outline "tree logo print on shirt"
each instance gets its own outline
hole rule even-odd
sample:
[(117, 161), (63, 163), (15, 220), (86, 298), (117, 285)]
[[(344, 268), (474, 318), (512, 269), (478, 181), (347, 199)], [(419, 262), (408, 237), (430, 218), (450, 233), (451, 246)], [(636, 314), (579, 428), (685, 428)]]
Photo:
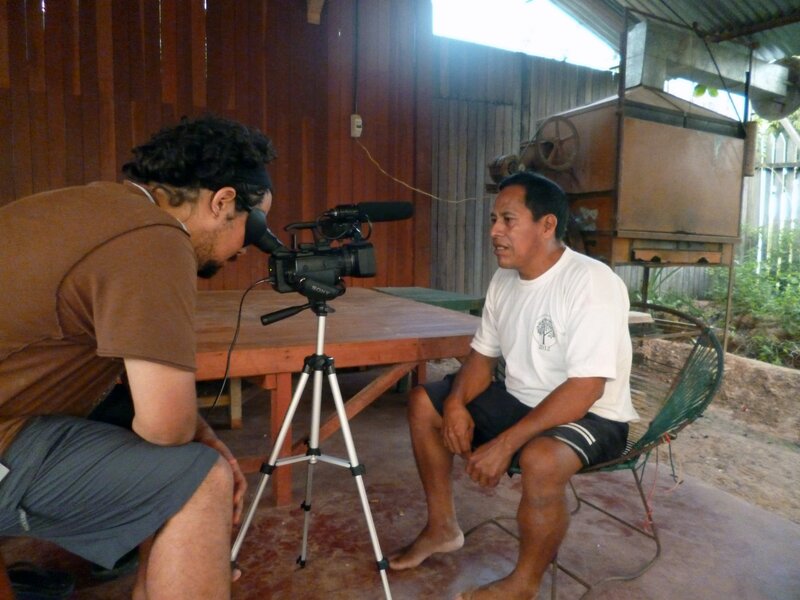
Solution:
[(547, 351), (557, 342), (555, 327), (549, 315), (545, 315), (537, 320), (535, 328), (535, 336), (539, 349)]

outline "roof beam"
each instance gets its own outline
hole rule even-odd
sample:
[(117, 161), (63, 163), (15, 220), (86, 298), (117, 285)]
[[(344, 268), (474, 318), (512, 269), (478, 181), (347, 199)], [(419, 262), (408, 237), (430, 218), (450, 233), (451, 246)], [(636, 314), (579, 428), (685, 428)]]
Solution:
[(741, 37), (764, 31), (773, 29), (800, 22), (800, 8), (787, 15), (777, 17), (758, 23), (753, 23), (731, 30), (726, 30), (716, 33), (709, 32), (704, 34), (705, 39), (714, 42), (729, 41)]

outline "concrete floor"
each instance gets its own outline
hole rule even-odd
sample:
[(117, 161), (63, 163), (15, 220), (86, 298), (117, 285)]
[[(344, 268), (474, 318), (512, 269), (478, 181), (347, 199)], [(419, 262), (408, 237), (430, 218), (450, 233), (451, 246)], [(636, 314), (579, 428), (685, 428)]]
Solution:
[[(646, 478), (663, 544), (662, 556), (652, 569), (635, 581), (611, 583), (595, 590), (592, 597), (625, 600), (800, 599), (800, 526), (689, 477), (676, 488), (665, 463), (649, 466)], [(238, 559), (246, 574), (233, 588), (233, 600), (288, 599), (379, 599), (385, 597), (355, 482), (346, 469), (325, 463), (315, 467), (311, 525), (305, 569), (294, 564), (302, 546), (303, 512), (299, 505), (305, 485), (306, 465), (294, 466), (295, 503), (291, 507), (273, 508), (268, 492), (262, 499)], [(425, 521), (424, 500), (416, 474), (405, 421), (405, 399), (403, 394), (388, 393), (350, 422), (357, 454), (367, 469), (364, 480), (380, 545), (385, 556), (412, 540)], [(450, 599), (458, 592), (506, 575), (516, 559), (516, 540), (490, 526), (477, 531), (458, 552), (433, 557), (415, 570), (387, 574), (394, 599)], [(584, 507), (575, 515), (560, 555), (561, 562), (584, 573), (592, 581), (617, 568), (635, 567), (654, 546), (650, 540), (626, 530), (595, 511)], [(7, 564), (24, 559), (47, 567), (69, 570), (78, 577), (77, 599), (110, 600), (129, 598), (132, 575), (109, 583), (92, 582), (86, 562), (46, 544), (25, 540), (5, 540), (1, 548)], [(460, 521), (465, 529), (497, 514), (514, 515), (519, 495), (519, 481), (506, 479), (494, 491), (481, 490), (468, 479), (458, 463), (454, 472)], [(209, 417), (236, 453), (268, 454), (266, 394), (246, 389), (245, 430), (233, 432), (224, 428), (225, 408), (216, 408)], [(632, 477), (628, 472), (577, 477), (579, 491), (609, 507), (637, 510)], [(345, 398), (367, 380), (369, 373), (339, 373), (339, 380)], [(558, 579), (559, 598), (578, 598), (585, 590), (562, 573)], [(339, 432), (321, 446), (324, 455), (347, 457)], [(294, 423), (296, 435), (307, 430), (306, 401)], [(550, 581), (548, 577), (538, 598), (550, 598)], [(259, 478), (250, 476), (250, 499)], [(331, 410), (330, 403), (324, 403), (323, 412)], [(641, 511), (630, 513), (640, 520)]]

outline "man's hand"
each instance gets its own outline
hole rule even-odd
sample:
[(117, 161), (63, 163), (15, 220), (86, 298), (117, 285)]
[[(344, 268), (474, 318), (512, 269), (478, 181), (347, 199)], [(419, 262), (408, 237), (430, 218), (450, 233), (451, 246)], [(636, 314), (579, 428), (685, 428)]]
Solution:
[(228, 447), (217, 436), (212, 429), (205, 421), (202, 417), (198, 416), (198, 427), (194, 441), (204, 444), (218, 451), (230, 465), (233, 475), (234, 481), (233, 504), (233, 524), (237, 525), (240, 521), (243, 510), (244, 498), (247, 487), (247, 483), (244, 475), (236, 459)]
[(494, 357), (485, 356), (472, 349), (455, 378), (449, 396), (445, 399), (443, 408), (442, 435), (443, 441), (448, 450), (465, 458), (470, 455), (474, 431), (474, 421), (466, 408), (467, 404), (490, 385), (492, 372), (497, 361)]
[(444, 444), (452, 453), (460, 455), (464, 457), (468, 456), (471, 450), (474, 428), (474, 421), (464, 405), (458, 402), (449, 402), (445, 401), (443, 412), (442, 433)]
[(468, 460), (466, 467), (467, 474), (482, 487), (495, 487), (499, 482), (502, 476), (508, 469), (515, 450), (508, 445), (502, 435), (475, 449)]

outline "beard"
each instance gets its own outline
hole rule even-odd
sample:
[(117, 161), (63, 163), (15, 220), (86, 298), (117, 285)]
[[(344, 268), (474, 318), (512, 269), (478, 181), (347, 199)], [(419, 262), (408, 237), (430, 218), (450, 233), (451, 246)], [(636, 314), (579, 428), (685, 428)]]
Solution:
[(197, 272), (198, 277), (205, 279), (208, 279), (212, 277), (222, 268), (221, 264), (213, 260), (208, 260), (199, 266)]

